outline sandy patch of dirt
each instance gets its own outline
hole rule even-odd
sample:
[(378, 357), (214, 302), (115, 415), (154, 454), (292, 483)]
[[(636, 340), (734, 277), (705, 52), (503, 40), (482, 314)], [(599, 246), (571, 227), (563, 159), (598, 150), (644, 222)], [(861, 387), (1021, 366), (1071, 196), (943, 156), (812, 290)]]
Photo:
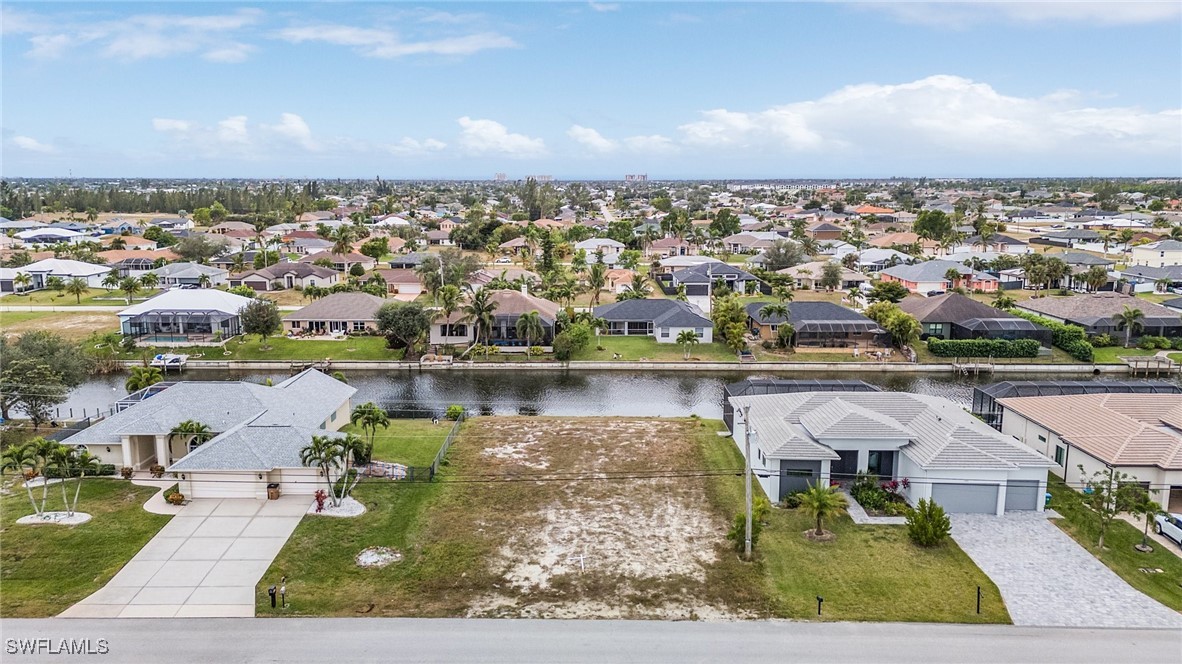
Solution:
[[(19, 322), (3, 324), (2, 333), (6, 336), (14, 336), (35, 330), (50, 330), (68, 340), (81, 340), (87, 338), (94, 332), (118, 331), (118, 317), (111, 314), (95, 312), (80, 312), (78, 313), (57, 313)], [(0, 312), (0, 322), (5, 314)]]
[(700, 468), (690, 422), (649, 419), (499, 418), (476, 423), (464, 435), (465, 446), (478, 446), (473, 458), (485, 474), (505, 473), (516, 480), (546, 477), (549, 481), (492, 484), (478, 504), (479, 513), (469, 515), (495, 543), (488, 563), (494, 590), (470, 601), (466, 615), (504, 617), (721, 619), (741, 617), (742, 611), (701, 598), (711, 570), (725, 549), (726, 519), (714, 510), (701, 477), (648, 477), (676, 470)]

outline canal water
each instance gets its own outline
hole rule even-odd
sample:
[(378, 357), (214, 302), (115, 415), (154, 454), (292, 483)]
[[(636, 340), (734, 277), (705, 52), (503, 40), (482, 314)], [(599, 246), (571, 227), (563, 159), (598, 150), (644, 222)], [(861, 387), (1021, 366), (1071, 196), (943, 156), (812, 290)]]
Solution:
[[(648, 416), (721, 418), (724, 385), (751, 377), (860, 379), (888, 390), (946, 397), (968, 407), (974, 386), (1005, 380), (1082, 380), (1101, 379), (1090, 374), (1045, 374), (982, 376), (964, 376), (947, 373), (910, 374), (869, 372), (865, 374), (810, 372), (785, 372), (747, 371), (701, 373), (646, 371), (483, 371), (477, 370), (415, 371), (348, 371), (347, 380), (358, 390), (353, 403), (373, 401), (400, 417), (426, 417), (443, 412), (449, 404), (462, 404), (476, 414), (512, 414), (588, 416)], [(123, 386), (126, 373), (95, 377), (72, 392), (67, 403), (59, 407), (59, 417), (79, 417), (107, 410), (127, 392)], [(188, 370), (182, 375), (169, 375), (167, 380), (244, 380), (262, 383), (267, 377), (278, 383), (288, 375), (270, 372)]]

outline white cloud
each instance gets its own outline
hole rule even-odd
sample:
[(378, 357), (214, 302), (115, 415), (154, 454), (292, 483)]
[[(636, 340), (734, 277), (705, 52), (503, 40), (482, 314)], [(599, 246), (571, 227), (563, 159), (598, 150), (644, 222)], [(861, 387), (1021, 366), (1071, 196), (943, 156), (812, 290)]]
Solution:
[(409, 137), (405, 137), (395, 144), (387, 146), (387, 150), (391, 153), (401, 156), (410, 156), (421, 155), (438, 152), (443, 150), (447, 147), (446, 143), (432, 138), (428, 138), (420, 141)]
[(51, 145), (43, 143), (31, 137), (20, 135), (11, 137), (12, 143), (24, 150), (44, 154), (50, 154), (58, 151)]
[(217, 123), (216, 132), (216, 136), (219, 141), (228, 144), (240, 144), (245, 145), (249, 140), (249, 133), (247, 127), (247, 123), (248, 117), (244, 115), (238, 115), (229, 117)]
[(1068, 164), (1073, 155), (1096, 155), (1111, 151), (1169, 155), (1182, 153), (1182, 110), (1152, 112), (1130, 107), (1099, 108), (1087, 105), (1076, 92), (1059, 91), (1037, 98), (1005, 96), (987, 84), (955, 76), (938, 75), (899, 85), (864, 84), (848, 86), (815, 100), (799, 102), (753, 112), (718, 109), (703, 112), (700, 120), (679, 126), (685, 144), (711, 149), (777, 153), (842, 154), (888, 159), (927, 152), (933, 155), (956, 153), (978, 157), (1059, 155)]
[(591, 1), (589, 5), (591, 9), (597, 12), (612, 12), (619, 11), (622, 6), (618, 3), (602, 3)]
[(29, 44), (26, 56), (37, 59), (58, 59), (73, 51), (96, 49), (99, 56), (128, 61), (196, 54), (210, 62), (227, 63), (242, 62), (254, 48), (234, 38), (263, 20), (261, 10), (244, 8), (228, 13), (208, 15), (159, 14), (136, 14), (113, 20), (102, 20), (91, 14), (84, 15), (85, 21), (74, 14), (41, 14), (4, 12), (5, 35), (27, 35)]
[(403, 39), (394, 31), (376, 28), (363, 28), (343, 25), (324, 24), (289, 28), (278, 31), (279, 38), (292, 43), (319, 42), (354, 48), (360, 54), (369, 57), (391, 59), (414, 55), (432, 55), (464, 56), (491, 49), (515, 48), (519, 45), (512, 38), (493, 32), (482, 32), (459, 36), (416, 41)]
[(669, 154), (677, 152), (679, 149), (672, 139), (661, 135), (639, 135), (623, 139), (623, 143), (630, 151), (643, 154)]
[(308, 125), (301, 116), (286, 112), (281, 114), (280, 123), (273, 125), (263, 125), (263, 129), (274, 133), (286, 140), (290, 141), (302, 146), (306, 149), (312, 151), (319, 149), (312, 137), (312, 133)]
[(191, 130), (193, 126), (191, 122), (176, 119), (162, 118), (152, 118), (153, 129), (159, 132), (176, 132), (183, 133)]
[(861, 7), (886, 13), (903, 22), (941, 27), (964, 28), (990, 21), (1002, 21), (1016, 24), (1083, 23), (1098, 25), (1136, 25), (1175, 20), (1182, 15), (1182, 4), (1175, 1), (1142, 2), (1129, 0), (1113, 2), (1096, 1), (1044, 0), (1036, 2), (998, 1), (925, 2), (872, 2), (858, 3)]
[(547, 152), (542, 138), (532, 138), (522, 134), (510, 133), (505, 126), (495, 121), (486, 119), (473, 119), (465, 115), (457, 120), (461, 128), (459, 143), (464, 150), (472, 154), (500, 154), (515, 158), (522, 158), (542, 156)]
[(593, 152), (600, 154), (608, 154), (614, 152), (620, 147), (617, 141), (608, 139), (603, 136), (595, 129), (581, 126), (576, 124), (571, 126), (566, 133), (570, 138)]

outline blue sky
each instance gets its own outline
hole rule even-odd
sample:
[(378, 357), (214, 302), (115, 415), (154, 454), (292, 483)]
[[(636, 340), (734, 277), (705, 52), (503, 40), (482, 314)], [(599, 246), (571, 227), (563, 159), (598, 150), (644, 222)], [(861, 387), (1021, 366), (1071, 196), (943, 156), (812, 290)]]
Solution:
[(551, 174), (560, 178), (618, 178), (627, 173), (647, 173), (653, 178), (1121, 175), (1182, 176), (1182, 3), (1154, 3), (629, 3), (3, 3), (3, 175), (13, 176), (308, 177), (474, 178)]

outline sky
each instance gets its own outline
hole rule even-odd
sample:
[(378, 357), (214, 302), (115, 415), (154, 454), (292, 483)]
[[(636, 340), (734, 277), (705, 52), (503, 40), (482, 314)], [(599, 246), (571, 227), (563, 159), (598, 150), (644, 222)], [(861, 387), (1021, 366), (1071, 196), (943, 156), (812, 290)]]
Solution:
[(471, 3), (3, 2), (0, 173), (7, 177), (230, 177), (487, 179), (504, 172), (512, 180), (545, 173), (559, 179), (616, 179), (643, 172), (652, 179), (1075, 176), (1182, 176), (1182, 2), (752, 3), (595, 2)]

